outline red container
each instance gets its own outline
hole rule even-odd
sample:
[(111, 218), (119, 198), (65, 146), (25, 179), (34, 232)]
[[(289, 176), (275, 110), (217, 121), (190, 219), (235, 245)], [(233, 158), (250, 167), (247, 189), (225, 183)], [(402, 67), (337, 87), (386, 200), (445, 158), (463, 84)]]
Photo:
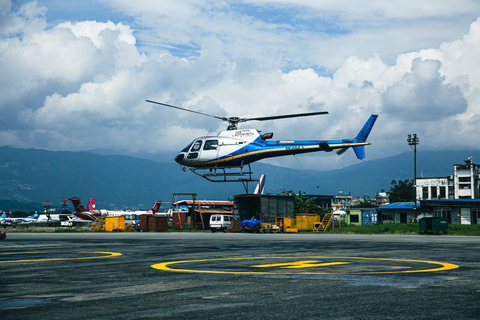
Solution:
[(168, 227), (168, 218), (166, 217), (161, 217), (153, 215), (148, 216), (148, 227), (149, 231), (156, 231), (154, 232), (163, 231), (167, 231)]
[(183, 230), (186, 222), (186, 213), (184, 212), (173, 212), (172, 221), (172, 228), (175, 229)]
[(144, 215), (140, 215), (140, 222), (139, 229), (145, 231), (149, 231), (149, 225), (148, 220), (149, 216), (152, 216), (152, 214), (142, 214)]
[(231, 225), (231, 231), (234, 232), (241, 232), (241, 220), (239, 219), (234, 219), (236, 220), (232, 220)]

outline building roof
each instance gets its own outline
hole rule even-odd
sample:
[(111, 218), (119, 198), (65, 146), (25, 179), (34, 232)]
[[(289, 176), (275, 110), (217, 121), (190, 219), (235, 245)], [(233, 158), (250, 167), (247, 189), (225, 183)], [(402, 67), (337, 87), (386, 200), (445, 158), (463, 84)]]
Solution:
[(196, 204), (194, 205), (207, 206), (233, 206), (233, 201), (213, 201), (199, 200), (195, 201), (191, 200), (181, 200), (177, 202), (173, 205), (188, 205), (190, 206)]
[[(377, 207), (378, 210), (393, 210), (404, 209), (402, 210), (408, 209), (413, 210), (414, 208), (414, 202), (396, 202), (398, 203), (393, 203), (387, 204), (383, 206)], [(417, 208), (421, 206), (419, 205), (421, 204), (417, 203)]]

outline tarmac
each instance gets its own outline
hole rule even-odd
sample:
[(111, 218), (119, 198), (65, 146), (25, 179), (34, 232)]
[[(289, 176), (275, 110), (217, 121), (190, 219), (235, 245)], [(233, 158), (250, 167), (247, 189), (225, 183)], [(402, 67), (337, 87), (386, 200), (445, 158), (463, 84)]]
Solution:
[(150, 233), (131, 232), (127, 233), (10, 233), (0, 243), (0, 319), (480, 319), (480, 237), (428, 236), (296, 234), (249, 234), (188, 232)]

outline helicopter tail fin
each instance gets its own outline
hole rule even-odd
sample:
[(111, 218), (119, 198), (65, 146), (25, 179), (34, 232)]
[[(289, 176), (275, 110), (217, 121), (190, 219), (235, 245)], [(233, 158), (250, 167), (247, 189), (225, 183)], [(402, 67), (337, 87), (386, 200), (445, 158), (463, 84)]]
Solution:
[(354, 142), (365, 142), (373, 127), (378, 116), (379, 115), (374, 115), (372, 114), (363, 127), (358, 134), (354, 140), (356, 141)]
[[(344, 139), (343, 142), (352, 143), (365, 143), (373, 127), (378, 116), (379, 115), (371, 115), (363, 127), (357, 135), (355, 139)], [(354, 146), (353, 149), (358, 159), (361, 160), (365, 158), (365, 148), (364, 144), (359, 146)], [(343, 154), (349, 147), (348, 146), (346, 147), (341, 149), (336, 153), (339, 155)]]
[[(373, 127), (378, 116), (379, 115), (376, 115), (372, 114), (358, 134), (354, 140), (358, 143), (362, 143), (366, 141)], [(363, 146), (357, 146), (353, 147), (353, 149), (358, 159), (361, 160), (365, 158), (365, 146), (361, 145)]]

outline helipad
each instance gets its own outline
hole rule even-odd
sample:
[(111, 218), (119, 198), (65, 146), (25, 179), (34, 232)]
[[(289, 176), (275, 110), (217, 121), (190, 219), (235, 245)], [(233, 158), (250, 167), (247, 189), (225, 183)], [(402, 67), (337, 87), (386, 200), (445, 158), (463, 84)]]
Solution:
[(450, 263), (433, 261), (384, 258), (354, 257), (316, 256), (275, 256), (273, 257), (264, 256), (260, 257), (243, 257), (210, 259), (175, 261), (159, 263), (150, 267), (160, 270), (172, 272), (200, 273), (221, 274), (282, 274), (291, 275), (295, 274), (312, 275), (345, 274), (381, 274), (433, 272), (450, 270), (458, 268), (460, 266)]

